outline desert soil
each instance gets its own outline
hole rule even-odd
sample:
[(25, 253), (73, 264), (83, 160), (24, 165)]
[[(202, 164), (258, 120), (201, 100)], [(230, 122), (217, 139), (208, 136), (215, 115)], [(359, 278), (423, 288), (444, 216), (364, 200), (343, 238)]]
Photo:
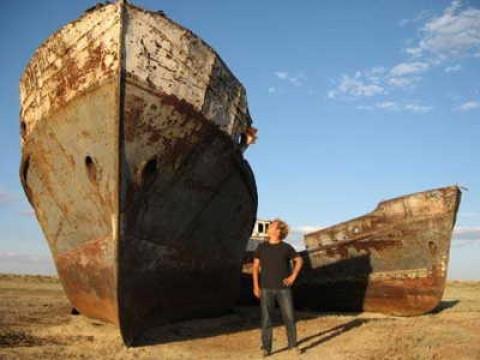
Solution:
[[(57, 279), (53, 277), (9, 275), (0, 275), (0, 359), (213, 359), (254, 359), (261, 358), (259, 347), (259, 307), (238, 307), (232, 312), (219, 318), (194, 320), (168, 325), (155, 329), (144, 335), (144, 345), (133, 348), (123, 346), (118, 329), (111, 325), (70, 313), (70, 306)], [(274, 332), (274, 352), (270, 359), (416, 359), (420, 360), (435, 359), (480, 359), (480, 282), (454, 282), (448, 283), (442, 302), (434, 312), (421, 316), (405, 318), (369, 313), (325, 313), (297, 312), (297, 328), (301, 354), (285, 351), (286, 342), (285, 329), (278, 320)]]

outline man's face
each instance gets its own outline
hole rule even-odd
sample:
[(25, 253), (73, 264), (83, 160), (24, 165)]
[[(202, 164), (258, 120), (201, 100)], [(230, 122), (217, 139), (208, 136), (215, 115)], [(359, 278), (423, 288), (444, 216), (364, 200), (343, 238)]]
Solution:
[(269, 238), (280, 239), (281, 237), (281, 231), (278, 222), (272, 222), (269, 226), (267, 232), (267, 234)]

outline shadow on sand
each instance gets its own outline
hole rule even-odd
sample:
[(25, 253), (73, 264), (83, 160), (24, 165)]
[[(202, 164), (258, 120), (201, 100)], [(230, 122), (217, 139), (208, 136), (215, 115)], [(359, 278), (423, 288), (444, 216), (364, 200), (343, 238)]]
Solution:
[[(324, 265), (312, 263), (309, 255), (305, 251), (300, 253), (304, 260), (304, 266), (296, 283), (293, 290), (295, 308), (320, 312), (362, 312), (365, 300), (369, 277), (372, 272), (372, 268), (370, 255), (362, 255), (352, 258), (347, 259)], [(257, 303), (256, 299), (253, 297), (252, 288), (253, 287), (251, 274), (243, 273), (241, 279), (241, 291), (238, 304), (245, 305), (251, 305)], [(253, 261), (253, 254), (247, 254), (245, 258), (246, 263)]]
[[(320, 332), (306, 337), (298, 341), (299, 348), (301, 353), (303, 353), (327, 341), (348, 331), (359, 326), (368, 321), (367, 319), (355, 319), (348, 322)], [(311, 342), (303, 346), (301, 345), (306, 343)]]
[[(144, 332), (143, 335), (136, 339), (134, 346), (138, 347), (200, 338), (204, 338), (257, 329), (260, 331), (260, 308), (258, 304), (257, 306), (240, 306), (236, 307), (229, 313), (223, 316), (218, 317), (206, 318), (177, 322), (152, 328)], [(325, 315), (323, 314), (298, 311), (296, 315), (297, 320), (304, 320), (313, 319)], [(276, 307), (272, 322), (272, 326), (283, 326), (279, 309)]]
[[(368, 283), (368, 277), (372, 270), (369, 254), (317, 267), (310, 263), (310, 258), (303, 253), (305, 261), (304, 269), (293, 290), (295, 306), (297, 310), (308, 310), (296, 312), (296, 319), (301, 320), (317, 318), (330, 311), (355, 312), (361, 311)], [(253, 297), (252, 290), (252, 275), (243, 273), (241, 277), (240, 298), (234, 310), (224, 316), (192, 320), (167, 324), (150, 328), (135, 340), (133, 346), (142, 346), (215, 336), (260, 328), (260, 309), (258, 300)], [(355, 320), (351, 322), (312, 336), (318, 337), (328, 332), (327, 336), (308, 346), (307, 349), (360, 325), (365, 320)], [(283, 325), (277, 308), (273, 318), (273, 326)]]
[(458, 300), (444, 300), (446, 301), (442, 301), (437, 305), (438, 306), (429, 313), (432, 314), (437, 314), (442, 312), (448, 309), (452, 308), (457, 305), (460, 301)]
[[(355, 319), (348, 322), (317, 333), (300, 339), (297, 344), (300, 352), (302, 354), (315, 347), (340, 335), (369, 321), (368, 319)], [(283, 352), (289, 349), (285, 347), (272, 352), (272, 355)]]

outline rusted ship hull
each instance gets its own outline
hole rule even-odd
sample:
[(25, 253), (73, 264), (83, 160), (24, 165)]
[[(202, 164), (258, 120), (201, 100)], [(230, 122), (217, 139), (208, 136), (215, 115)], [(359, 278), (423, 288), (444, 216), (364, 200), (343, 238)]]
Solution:
[(207, 316), (224, 311), (233, 305), (239, 290), (238, 279), (243, 253), (256, 217), (257, 195), (253, 174), (242, 153), (246, 149), (245, 134), (251, 123), (244, 89), (213, 50), (196, 36), (159, 13), (147, 11), (122, 2), (94, 8), (50, 37), (35, 53), (21, 80), (21, 120), (23, 153), (20, 175), (24, 189), (48, 242), (64, 289), (73, 306), (84, 315), (117, 324), (126, 343), (131, 345), (146, 328), (164, 322), (195, 316)]
[[(382, 202), (378, 206), (373, 212), (361, 217), (305, 235), (306, 250), (301, 253), (305, 263), (304, 268), (294, 288), (296, 306), (322, 310), (353, 311), (370, 311), (405, 316), (421, 314), (433, 310), (441, 300), (444, 290), (447, 273), (451, 237), (462, 192), (455, 186), (417, 193)], [(249, 254), (244, 265), (242, 296), (251, 301), (251, 286), (249, 262)]]

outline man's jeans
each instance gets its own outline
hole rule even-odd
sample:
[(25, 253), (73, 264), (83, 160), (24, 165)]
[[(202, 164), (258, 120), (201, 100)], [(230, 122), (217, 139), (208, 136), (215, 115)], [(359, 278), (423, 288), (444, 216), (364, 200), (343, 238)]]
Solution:
[(280, 289), (267, 289), (261, 288), (261, 300), (260, 298), (261, 305), (262, 328), (261, 332), (262, 342), (262, 348), (268, 351), (271, 351), (272, 343), (272, 316), (274, 309), (276, 299), (279, 305), (284, 323), (286, 327), (289, 348), (296, 346), (296, 330), (292, 297), (290, 288)]

